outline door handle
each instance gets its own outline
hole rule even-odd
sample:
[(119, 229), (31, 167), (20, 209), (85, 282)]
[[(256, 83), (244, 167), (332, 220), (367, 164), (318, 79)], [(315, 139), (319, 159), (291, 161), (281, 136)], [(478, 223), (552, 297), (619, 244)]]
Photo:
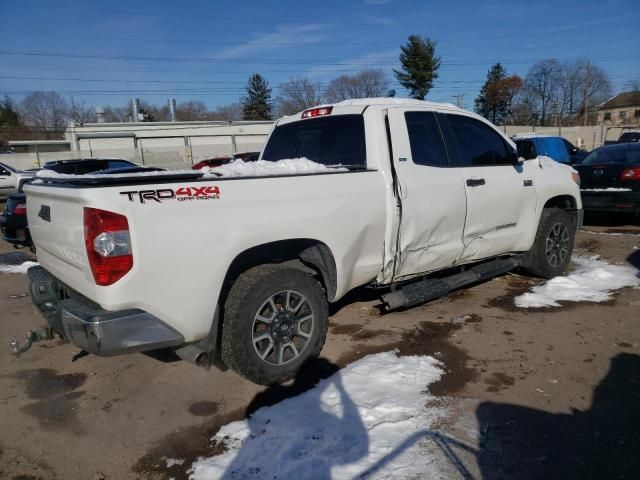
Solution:
[(467, 179), (466, 181), (466, 185), (471, 187), (482, 186), (480, 185), (485, 185), (485, 179), (481, 178), (479, 179)]

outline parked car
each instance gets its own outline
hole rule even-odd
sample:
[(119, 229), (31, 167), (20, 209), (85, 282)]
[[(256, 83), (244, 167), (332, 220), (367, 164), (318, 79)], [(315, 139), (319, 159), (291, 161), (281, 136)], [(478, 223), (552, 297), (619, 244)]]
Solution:
[[(613, 144), (622, 143), (636, 142), (640, 141), (640, 125), (618, 125), (616, 126), (610, 126), (606, 127), (603, 137), (603, 145), (609, 145)], [(615, 133), (617, 131), (621, 131), (617, 139), (613, 140), (609, 139), (611, 132)]]
[(533, 134), (527, 134), (525, 135), (517, 135), (512, 137), (518, 148), (519, 155), (526, 159), (530, 159), (539, 156), (546, 156), (564, 164), (575, 164), (581, 160), (589, 153), (576, 147), (567, 140), (562, 137)]
[(606, 212), (625, 212), (640, 215), (640, 143), (632, 143), (612, 144), (595, 149), (579, 164), (573, 167), (580, 173), (581, 181), (581, 194), (585, 211)]
[(27, 172), (19, 170), (5, 163), (0, 163), (0, 198), (4, 198), (17, 190), (20, 186), (20, 184), (28, 179), (33, 178), (34, 174), (33, 172)]
[[(24, 247), (33, 247), (26, 215), (26, 196), (22, 191), (22, 183), (33, 179), (33, 176), (23, 178), (17, 192), (10, 195), (7, 199), (4, 210), (0, 218), (0, 231), (3, 239), (17, 248)], [(74, 159), (49, 162), (45, 163), (44, 168), (58, 173), (71, 174), (85, 174), (89, 173), (104, 174), (121, 174), (164, 170), (160, 168), (140, 166), (134, 163), (125, 160), (111, 159)]]
[(257, 161), (261, 152), (245, 152), (243, 153), (238, 153), (231, 156), (227, 156), (219, 157), (208, 159), (203, 160), (193, 165), (192, 170), (199, 170), (205, 167), (209, 167), (214, 168), (228, 163), (236, 159), (240, 159), (246, 162)]
[(640, 131), (626, 131), (628, 132), (623, 132), (620, 136), (618, 140), (618, 143), (623, 143), (640, 142)]
[[(328, 305), (358, 286), (389, 287), (381, 298), (387, 310), (410, 307), (518, 267), (545, 279), (563, 273), (570, 262), (575, 232), (581, 222), (581, 203), (576, 171), (548, 158), (522, 162), (513, 143), (486, 119), (451, 105), (413, 100), (361, 99), (313, 108), (277, 121), (260, 158), (274, 163), (272, 170), (262, 165), (258, 176), (228, 178), (190, 172), (167, 179), (136, 175), (101, 184), (83, 179), (52, 178), (43, 183), (26, 185), (27, 212), (40, 265), (28, 271), (32, 300), (54, 330), (84, 350), (102, 356), (166, 348), (200, 367), (221, 362), (255, 383), (270, 384), (292, 378), (307, 360), (320, 354), (328, 330)], [(14, 354), (25, 350), (14, 341)]]

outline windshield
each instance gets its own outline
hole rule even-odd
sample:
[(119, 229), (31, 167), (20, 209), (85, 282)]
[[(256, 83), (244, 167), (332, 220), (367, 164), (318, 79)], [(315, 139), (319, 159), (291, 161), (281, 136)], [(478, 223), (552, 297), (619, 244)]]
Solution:
[(12, 172), (16, 173), (18, 170), (11, 166), (4, 163), (0, 163), (0, 168), (3, 168), (11, 172)]
[(276, 127), (265, 148), (262, 159), (270, 161), (305, 157), (315, 162), (330, 166), (334, 165), (355, 166), (366, 167), (366, 153), (363, 116), (359, 115), (342, 115), (338, 116), (317, 118), (290, 123)]
[(640, 164), (640, 144), (628, 144), (624, 145), (618, 145), (601, 147), (593, 151), (580, 163), (581, 165), (619, 163), (630, 164)]

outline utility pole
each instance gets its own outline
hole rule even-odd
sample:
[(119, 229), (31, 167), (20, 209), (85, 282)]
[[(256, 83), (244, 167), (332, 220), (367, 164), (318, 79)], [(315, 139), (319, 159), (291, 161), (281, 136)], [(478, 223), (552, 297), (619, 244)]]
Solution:
[(455, 95), (452, 97), (456, 99), (456, 106), (459, 108), (463, 108), (463, 100), (465, 95), (463, 94), (458, 94), (460, 95)]
[(586, 66), (585, 78), (584, 101), (583, 109), (584, 111), (584, 116), (583, 125), (586, 127), (588, 124), (589, 97), (589, 93), (590, 71), (590, 63), (588, 60)]

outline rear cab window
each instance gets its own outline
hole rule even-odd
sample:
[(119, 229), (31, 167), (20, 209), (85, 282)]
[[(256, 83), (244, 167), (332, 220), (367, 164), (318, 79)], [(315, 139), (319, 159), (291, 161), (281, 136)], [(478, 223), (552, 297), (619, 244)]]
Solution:
[(273, 161), (304, 157), (315, 162), (329, 166), (345, 166), (366, 168), (366, 154), (364, 120), (362, 115), (336, 115), (297, 121), (276, 127), (269, 139), (262, 156), (262, 160)]
[(420, 165), (436, 167), (449, 167), (447, 153), (436, 118), (434, 112), (406, 112), (405, 117), (410, 144), (413, 163)]

